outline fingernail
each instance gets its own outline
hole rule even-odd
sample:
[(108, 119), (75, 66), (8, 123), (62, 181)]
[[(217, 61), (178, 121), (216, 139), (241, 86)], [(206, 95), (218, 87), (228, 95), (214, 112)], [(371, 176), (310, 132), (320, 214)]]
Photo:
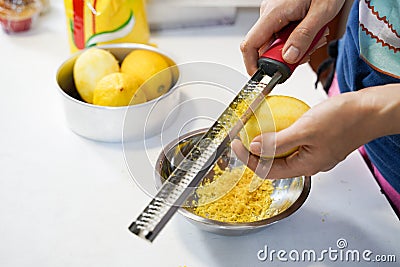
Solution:
[(283, 57), (284, 60), (289, 63), (293, 63), (297, 62), (298, 56), (299, 58), (300, 53), (299, 49), (293, 46), (290, 46), (284, 54)]
[(259, 142), (254, 142), (250, 143), (250, 152), (254, 153), (259, 155), (261, 152), (261, 143)]

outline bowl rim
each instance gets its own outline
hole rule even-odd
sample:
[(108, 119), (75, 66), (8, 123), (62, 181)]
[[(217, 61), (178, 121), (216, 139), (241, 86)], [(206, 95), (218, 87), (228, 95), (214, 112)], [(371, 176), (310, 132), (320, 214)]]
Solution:
[(64, 91), (59, 84), (59, 77), (61, 70), (65, 64), (85, 51), (91, 48), (108, 49), (120, 48), (131, 49), (140, 49), (152, 51), (162, 55), (162, 56), (166, 57), (175, 64), (175, 65), (179, 70), (179, 65), (172, 58), (169, 54), (159, 49), (149, 45), (137, 43), (120, 43), (116, 44), (108, 44), (89, 47), (76, 52), (71, 55), (65, 60), (61, 63), (57, 70), (56, 75), (56, 82), (58, 91), (67, 99), (80, 105), (92, 108), (104, 110), (123, 110), (131, 108), (137, 108), (154, 104), (163, 99), (166, 98), (179, 88), (178, 84), (180, 76), (179, 73), (177, 80), (173, 86), (164, 94), (154, 99), (139, 104), (115, 107), (111, 106), (104, 106), (96, 105), (82, 101), (71, 96)]
[[(311, 188), (311, 176), (299, 176), (303, 178), (303, 189), (298, 197), (292, 205), (282, 212), (269, 218), (253, 222), (239, 222), (235, 223), (227, 222), (223, 222), (202, 217), (193, 213), (182, 207), (178, 208), (178, 212), (188, 219), (197, 223), (208, 225), (212, 225), (218, 227), (222, 229), (237, 230), (248, 230), (255, 229), (267, 226), (277, 222), (283, 219), (288, 217), (297, 211), (305, 202), (309, 195)], [(167, 153), (176, 146), (179, 142), (183, 140), (206, 132), (209, 128), (196, 129), (198, 130), (191, 131), (183, 135), (178, 137), (169, 143), (163, 148), (156, 161), (155, 174), (156, 179), (161, 181), (156, 181), (156, 188), (157, 186), (157, 182), (162, 183), (160, 178), (161, 167), (166, 157), (166, 153)], [(294, 178), (286, 178), (289, 179), (296, 179)]]

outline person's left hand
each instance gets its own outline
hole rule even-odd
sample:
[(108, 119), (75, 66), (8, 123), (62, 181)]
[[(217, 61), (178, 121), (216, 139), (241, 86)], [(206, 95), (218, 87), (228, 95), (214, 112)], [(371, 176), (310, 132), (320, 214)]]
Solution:
[[(367, 106), (361, 97), (361, 92), (343, 94), (329, 99), (312, 108), (288, 128), (276, 133), (265, 133), (254, 138), (250, 146), (251, 155), (239, 140), (232, 141), (232, 148), (238, 158), (261, 177), (275, 179), (293, 177), (304, 175), (313, 175), (321, 171), (326, 171), (332, 168), (349, 154), (360, 146), (381, 135), (379, 127), (379, 115)], [(281, 154), (295, 147), (299, 147), (298, 151), (285, 158), (273, 159), (264, 159), (258, 156), (274, 156), (265, 154), (270, 153), (272, 146), (276, 146), (275, 155)]]

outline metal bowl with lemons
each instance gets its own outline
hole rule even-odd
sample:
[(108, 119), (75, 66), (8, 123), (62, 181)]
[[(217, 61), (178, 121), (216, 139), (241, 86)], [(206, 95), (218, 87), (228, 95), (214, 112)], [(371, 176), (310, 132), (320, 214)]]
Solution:
[[(164, 52), (157, 48), (148, 45), (131, 43), (121, 43), (98, 46), (84, 50), (74, 54), (61, 64), (57, 72), (56, 79), (59, 91), (61, 95), (67, 122), (72, 131), (82, 136), (96, 141), (113, 142), (142, 140), (160, 133), (164, 126), (164, 121), (170, 110), (174, 108), (180, 100), (180, 94), (176, 85), (179, 78), (179, 71), (173, 59)], [(147, 52), (162, 58), (167, 66), (161, 71), (153, 70), (154, 75), (149, 77), (142, 73), (147, 69), (140, 63), (147, 63), (143, 55)], [(83, 61), (83, 54), (87, 54), (88, 61), (96, 61), (97, 53), (86, 53), (93, 48), (103, 51), (105, 56), (100, 56), (104, 59), (108, 57), (103, 63), (95, 63), (93, 67), (101, 70), (96, 72), (85, 69), (79, 61)], [(124, 64), (125, 59), (138, 52), (134, 59), (126, 60), (130, 64)], [(115, 57), (115, 62), (106, 55), (107, 53)], [(104, 75), (101, 80), (95, 76)], [(128, 80), (133, 77), (134, 81)], [(135, 71), (135, 76), (131, 73)]]

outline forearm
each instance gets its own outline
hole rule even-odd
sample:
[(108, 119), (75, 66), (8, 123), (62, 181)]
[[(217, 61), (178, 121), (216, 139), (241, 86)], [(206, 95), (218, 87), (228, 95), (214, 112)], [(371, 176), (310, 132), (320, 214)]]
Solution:
[(358, 106), (366, 124), (362, 130), (369, 131), (368, 136), (373, 139), (387, 135), (400, 134), (400, 84), (391, 84), (388, 85), (366, 88), (355, 93), (354, 97), (355, 97), (354, 101), (356, 101), (360, 104), (354, 104)]

